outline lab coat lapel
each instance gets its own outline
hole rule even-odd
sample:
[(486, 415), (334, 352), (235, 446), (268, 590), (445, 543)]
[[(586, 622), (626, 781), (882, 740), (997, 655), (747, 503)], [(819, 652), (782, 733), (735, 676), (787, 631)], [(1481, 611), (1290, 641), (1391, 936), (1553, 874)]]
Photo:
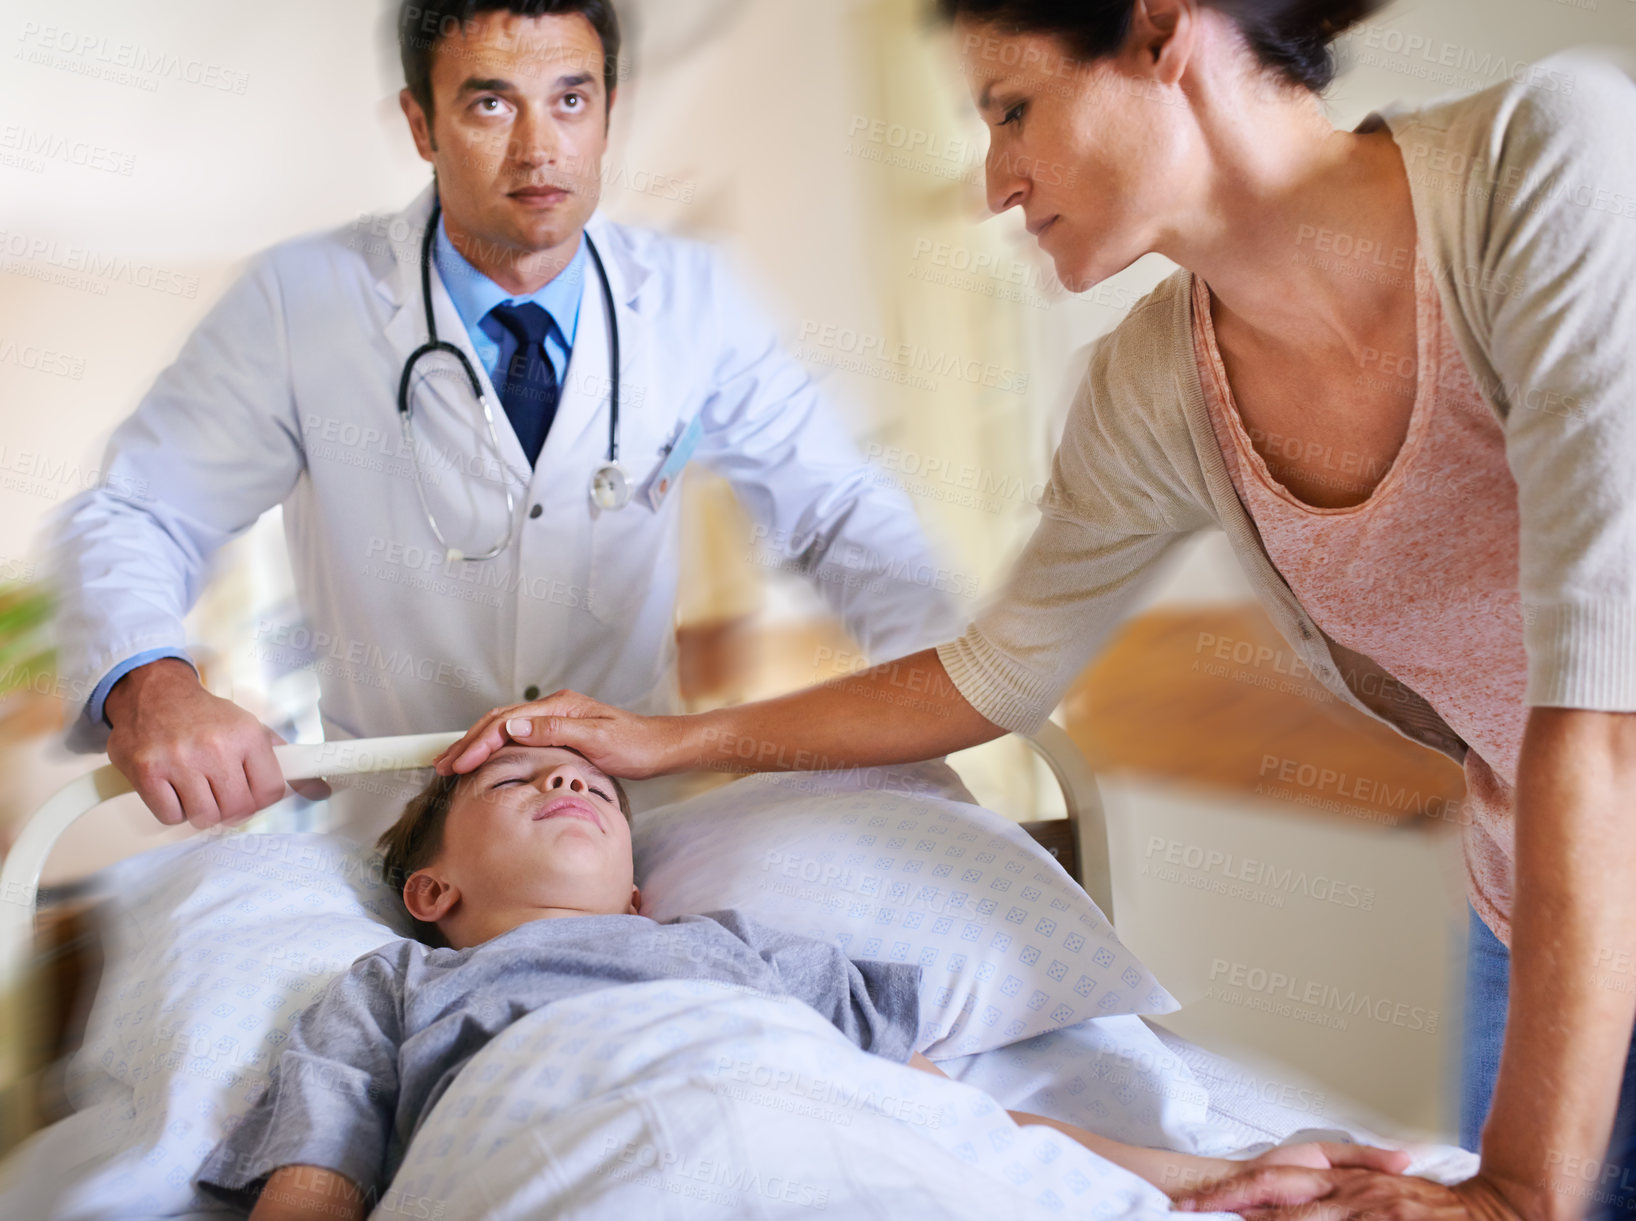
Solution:
[[(610, 416), (610, 334), (601, 279), (588, 255), (576, 335), (558, 410), (537, 465), (536, 477), (547, 471), (562, 472), (584, 465), (581, 482), (588, 488), (592, 470), (606, 459)], [(650, 270), (632, 258), (610, 224), (598, 212), (586, 228), (602, 258), (614, 300), (619, 334), (621, 378), (620, 433), (629, 431), (634, 413), (644, 396), (635, 372), (644, 368), (648, 326), (642, 315), (642, 290)], [(592, 455), (591, 465), (585, 466), (584, 457)]]
[(427, 338), (419, 284), (419, 263), (425, 230), (435, 192), (435, 186), (429, 186), (403, 211), (390, 219), (387, 230), (394, 259), (392, 265), (376, 283), (376, 292), (395, 308), (383, 332), (397, 354), (401, 366)]
[[(407, 209), (392, 220), (390, 231), (393, 235), (409, 234), (406, 240), (393, 240), (395, 264), (377, 284), (377, 291), (396, 305), (383, 333), (398, 356), (400, 371), (416, 350), (428, 341), (420, 281), (420, 257), (436, 187), (429, 187)], [(500, 453), (509, 481), (520, 489), (528, 484), (532, 472), (496, 392), (471, 343), (469, 334), (434, 264), (431, 271), (432, 298), (439, 339), (456, 345), (470, 362), (491, 404)], [(412, 400), (415, 413), (440, 412), (460, 437), (469, 434), (477, 453), (487, 453), (492, 447), (480, 405), (472, 399), (469, 386), (463, 378), (418, 381)]]

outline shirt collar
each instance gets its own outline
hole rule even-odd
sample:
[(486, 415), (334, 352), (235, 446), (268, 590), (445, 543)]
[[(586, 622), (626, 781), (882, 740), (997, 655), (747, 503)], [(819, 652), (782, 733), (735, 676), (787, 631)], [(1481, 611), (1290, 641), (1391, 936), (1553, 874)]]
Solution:
[(473, 266), (451, 243), (440, 214), (435, 245), (435, 261), (438, 272), (467, 330), (474, 330), (495, 306), (507, 303), (520, 304), (530, 302), (540, 305), (551, 316), (567, 345), (573, 346), (587, 265), (587, 241), (582, 234), (575, 254), (563, 271), (535, 293), (516, 298)]

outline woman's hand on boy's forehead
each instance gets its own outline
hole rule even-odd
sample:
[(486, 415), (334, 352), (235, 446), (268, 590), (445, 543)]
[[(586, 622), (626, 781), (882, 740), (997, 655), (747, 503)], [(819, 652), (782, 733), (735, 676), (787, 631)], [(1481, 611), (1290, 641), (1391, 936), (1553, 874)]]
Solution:
[(478, 721), (463, 738), (439, 756), (434, 765), (440, 775), (468, 774), (509, 741), (531, 746), (559, 746), (574, 749), (610, 777), (639, 778), (656, 774), (664, 768), (658, 747), (668, 718), (644, 718), (571, 691), (562, 691), (538, 701), (494, 709)]
[[(559, 691), (541, 700), (492, 709), (475, 723), (461, 739), (442, 753), (434, 762), (437, 771), (444, 775), (469, 773), (480, 766), (496, 751), (510, 741), (518, 741), (507, 730), (508, 721), (529, 722), (536, 718), (547, 720), (573, 720), (604, 708), (594, 700), (570, 691)], [(565, 746), (580, 749), (572, 728), (552, 736), (561, 740), (528, 739), (524, 744)]]

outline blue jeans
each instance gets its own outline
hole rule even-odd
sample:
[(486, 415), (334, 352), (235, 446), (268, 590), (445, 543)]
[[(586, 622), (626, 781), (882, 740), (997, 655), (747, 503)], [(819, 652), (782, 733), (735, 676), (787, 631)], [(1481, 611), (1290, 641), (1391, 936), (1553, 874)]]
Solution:
[[(1505, 1029), (1510, 952), (1472, 911), (1467, 956), (1467, 984), (1462, 1065), (1461, 1144), (1477, 1152), (1497, 1076)], [(1558, 1174), (1566, 1177), (1581, 1194), (1587, 1216), (1600, 1221), (1627, 1221), (1636, 1216), (1636, 1054), (1631, 1054), (1623, 1067), (1622, 1089), (1613, 1139), (1605, 1163), (1574, 1172), (1572, 1167), (1558, 1167)]]

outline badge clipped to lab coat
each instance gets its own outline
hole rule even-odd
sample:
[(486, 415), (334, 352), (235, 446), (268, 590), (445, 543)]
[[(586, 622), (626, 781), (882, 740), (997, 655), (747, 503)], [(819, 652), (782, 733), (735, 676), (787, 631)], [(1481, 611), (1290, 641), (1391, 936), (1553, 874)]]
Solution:
[(674, 442), (667, 447), (663, 461), (644, 487), (642, 495), (651, 510), (657, 512), (680, 477), (702, 438), (703, 428), (700, 416), (695, 415)]

